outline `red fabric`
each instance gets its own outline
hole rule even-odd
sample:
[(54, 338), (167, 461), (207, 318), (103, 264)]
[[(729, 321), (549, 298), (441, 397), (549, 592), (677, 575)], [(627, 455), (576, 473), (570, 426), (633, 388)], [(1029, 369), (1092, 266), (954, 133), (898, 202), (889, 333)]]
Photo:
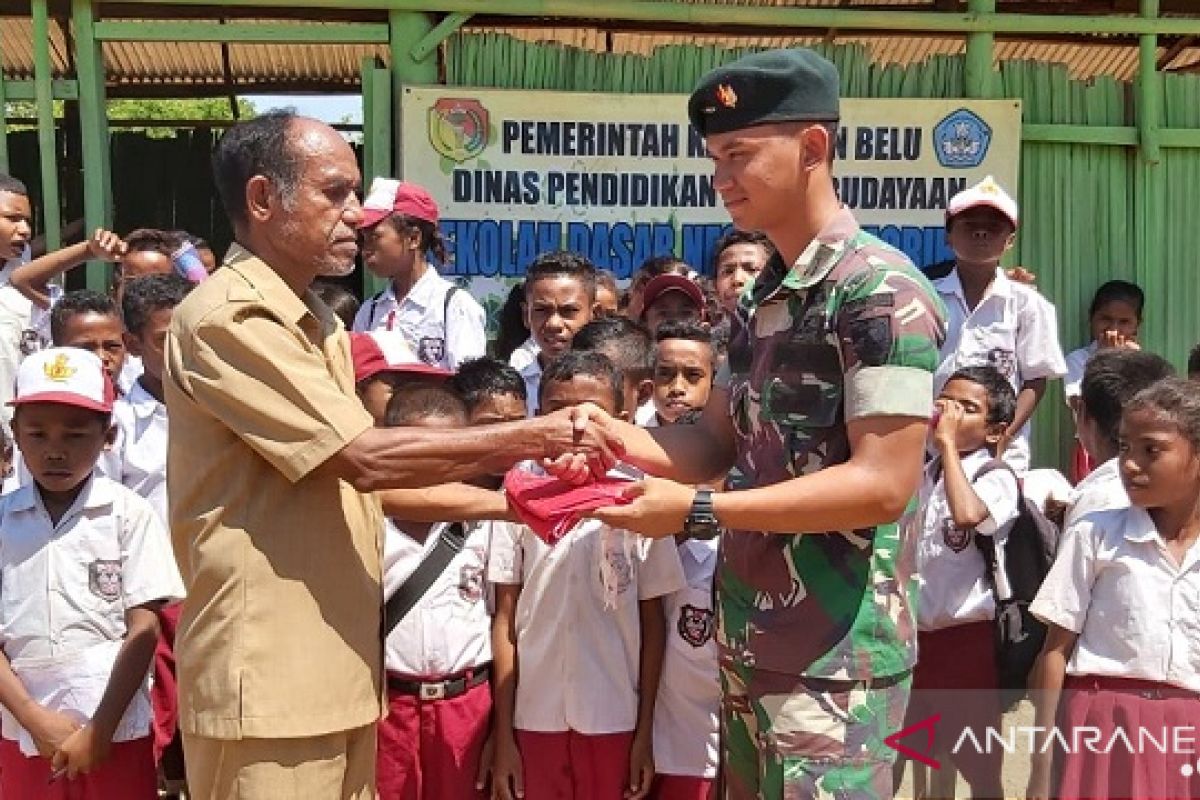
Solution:
[[(1000, 727), (1002, 712), (995, 658), (994, 624), (987, 620), (918, 634), (918, 661), (914, 670), (911, 694), (904, 726), (913, 725), (935, 714), (941, 714), (941, 721), (937, 724), (939, 741), (957, 742), (967, 728), (972, 729), (977, 741), (985, 741), (988, 726)], [(990, 754), (983, 748), (963, 747), (949, 759), (972, 787), (974, 796), (989, 796), (1000, 785), (1004, 753), (1002, 748), (993, 747)]]
[(552, 476), (537, 475), (518, 467), (506, 473), (504, 485), (509, 504), (519, 519), (547, 544), (553, 545), (569, 532), (588, 512), (600, 507), (627, 504), (632, 501), (623, 494), (630, 484), (627, 480), (606, 478), (583, 485), (573, 485)]
[(633, 732), (599, 735), (585, 735), (573, 731), (550, 733), (517, 730), (516, 735), (521, 757), (525, 792), (524, 800), (622, 800), (629, 781), (629, 761)]
[[(1071, 731), (1086, 726), (1099, 730), (1099, 745), (1090, 748), (1085, 745), (1075, 748), (1076, 752), (1060, 754), (1058, 798), (1175, 798), (1200, 797), (1200, 771), (1195, 769), (1195, 743), (1181, 742), (1183, 752), (1171, 752), (1172, 730), (1192, 731), (1200, 718), (1200, 696), (1166, 685), (1146, 681), (1084, 676), (1067, 676), (1060, 702), (1058, 725), (1068, 743), (1072, 740)], [(1119, 739), (1110, 747), (1116, 728), (1121, 728), (1136, 750), (1141, 730), (1157, 741), (1162, 741), (1164, 729), (1168, 740), (1165, 754), (1152, 744), (1131, 755)], [(1189, 763), (1192, 767), (1185, 776), (1182, 768)]]
[(698, 777), (673, 775), (657, 775), (651, 792), (649, 796), (650, 800), (713, 800), (715, 796), (715, 780)]
[(1071, 471), (1070, 478), (1072, 483), (1076, 484), (1088, 475), (1096, 467), (1087, 451), (1077, 439), (1074, 443), (1072, 452)]
[(153, 755), (152, 737), (148, 736), (134, 741), (112, 743), (109, 759), (91, 773), (69, 780), (65, 777), (49, 783), (52, 772), (49, 759), (38, 756), (32, 758), (24, 756), (15, 741), (0, 740), (0, 797), (10, 800), (157, 800), (157, 779)]
[(151, 699), (153, 711), (152, 731), (155, 763), (160, 761), (164, 751), (178, 735), (178, 697), (173, 648), (175, 633), (181, 611), (181, 604), (175, 603), (161, 609), (159, 613), (160, 631), (153, 662), (153, 682), (151, 688)]
[(388, 689), (389, 715), (378, 725), (377, 752), (377, 788), (380, 800), (463, 800), (486, 797), (474, 789), (483, 747), (487, 739), (492, 703), (489, 683), (485, 682), (454, 698), (437, 701), (426, 701)]

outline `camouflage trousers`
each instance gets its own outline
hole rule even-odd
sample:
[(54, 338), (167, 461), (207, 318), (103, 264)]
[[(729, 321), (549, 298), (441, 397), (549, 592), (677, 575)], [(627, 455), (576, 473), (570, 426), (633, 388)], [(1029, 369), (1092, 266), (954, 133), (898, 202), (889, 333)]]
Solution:
[(911, 684), (911, 674), (870, 683), (814, 679), (753, 669), (723, 658), (721, 671), (722, 691), (722, 757), (725, 800), (797, 800), (813, 798), (889, 799), (893, 794), (892, 767), (896, 754), (883, 740), (902, 728)]

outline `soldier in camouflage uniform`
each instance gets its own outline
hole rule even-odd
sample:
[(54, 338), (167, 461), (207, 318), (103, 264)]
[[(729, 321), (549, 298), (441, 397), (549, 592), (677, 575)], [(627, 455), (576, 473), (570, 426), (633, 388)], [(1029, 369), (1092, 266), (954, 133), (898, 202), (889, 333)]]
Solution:
[[(707, 74), (690, 99), (691, 121), (705, 136), (717, 167), (715, 183), (738, 228), (764, 230), (779, 250), (742, 300), (731, 330), (727, 392), (717, 392), (689, 440), (669, 427), (649, 433), (620, 428), (630, 460), (652, 473), (695, 484), (714, 468), (728, 468), (727, 492), (711, 496), (711, 509), (725, 531), (717, 580), (723, 699), (723, 781), (728, 798), (890, 797), (894, 753), (882, 740), (902, 727), (916, 652), (914, 545), (896, 523), (919, 485), (934, 371), (944, 333), (944, 313), (934, 291), (904, 255), (862, 230), (833, 193), (830, 165), (837, 114), (837, 74), (832, 64), (809, 50), (757, 53)], [(694, 525), (703, 494), (677, 482), (651, 478), (640, 484), (630, 505), (597, 513), (606, 521), (657, 536)]]

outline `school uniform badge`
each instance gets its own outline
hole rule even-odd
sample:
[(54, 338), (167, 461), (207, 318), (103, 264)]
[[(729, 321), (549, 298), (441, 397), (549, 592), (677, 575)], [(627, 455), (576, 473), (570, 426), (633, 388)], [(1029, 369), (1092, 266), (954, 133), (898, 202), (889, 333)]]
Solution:
[(419, 339), (418, 348), (418, 356), (422, 362), (431, 365), (440, 365), (446, 354), (445, 339), (436, 337), (423, 337)]
[(973, 531), (970, 529), (962, 529), (957, 527), (951, 519), (945, 519), (942, 526), (944, 543), (954, 552), (957, 553), (964, 551), (969, 545)]
[(680, 636), (690, 645), (697, 648), (701, 647), (712, 638), (714, 631), (714, 612), (710, 609), (701, 608), (686, 604), (681, 607), (677, 626)]
[(117, 560), (95, 560), (88, 565), (89, 588), (92, 593), (106, 601), (113, 602), (121, 598), (122, 580), (121, 562)]

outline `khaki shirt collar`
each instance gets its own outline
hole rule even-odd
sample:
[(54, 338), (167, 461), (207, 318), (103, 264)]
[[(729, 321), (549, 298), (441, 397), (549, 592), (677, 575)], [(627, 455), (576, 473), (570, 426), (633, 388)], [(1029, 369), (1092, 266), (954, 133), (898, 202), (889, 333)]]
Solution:
[(337, 323), (328, 308), (307, 288), (301, 297), (295, 293), (278, 272), (239, 243), (233, 242), (223, 262), (223, 268), (230, 269), (242, 277), (245, 283), (234, 282), (230, 284), (227, 297), (230, 301), (251, 302), (260, 301), (277, 312), (281, 318), (313, 333), (329, 334)]

